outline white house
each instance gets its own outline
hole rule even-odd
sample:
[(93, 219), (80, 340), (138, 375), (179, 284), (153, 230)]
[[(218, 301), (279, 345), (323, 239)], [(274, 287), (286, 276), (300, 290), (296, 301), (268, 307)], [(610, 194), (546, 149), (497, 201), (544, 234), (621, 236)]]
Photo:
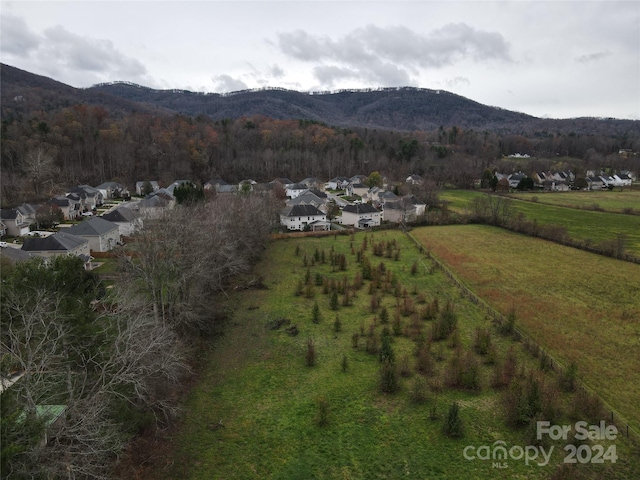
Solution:
[(326, 229), (326, 215), (313, 205), (293, 205), (282, 210), (280, 216), (281, 224), (287, 227), (288, 230), (298, 230), (313, 229), (314, 224), (318, 223), (322, 223), (323, 225), (321, 229)]
[(292, 184), (288, 184), (285, 186), (286, 196), (292, 199), (297, 197), (307, 191), (308, 191), (308, 187), (301, 183), (296, 183)]
[(377, 209), (371, 205), (367, 204), (357, 204), (345, 206), (342, 212), (342, 225), (351, 225), (360, 228), (365, 228), (373, 226), (379, 226), (382, 219), (382, 213)]

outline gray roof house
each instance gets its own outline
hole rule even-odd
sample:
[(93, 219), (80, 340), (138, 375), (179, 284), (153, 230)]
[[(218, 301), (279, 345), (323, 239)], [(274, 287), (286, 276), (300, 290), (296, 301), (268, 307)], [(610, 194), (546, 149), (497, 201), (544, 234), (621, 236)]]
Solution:
[(118, 225), (101, 217), (93, 217), (64, 230), (73, 235), (81, 237), (89, 241), (90, 249), (97, 252), (104, 252), (112, 249), (121, 242), (120, 231)]
[(342, 225), (351, 225), (360, 228), (365, 228), (373, 226), (379, 226), (382, 219), (382, 215), (380, 211), (370, 204), (356, 204), (345, 206), (342, 212)]
[(303, 230), (307, 229), (316, 230), (328, 230), (329, 226), (326, 220), (326, 215), (313, 205), (293, 205), (282, 210), (280, 216), (281, 224), (285, 226), (290, 230)]
[(101, 218), (118, 225), (121, 236), (130, 236), (143, 227), (143, 223), (140, 214), (131, 208), (121, 207), (102, 215)]
[(123, 184), (116, 182), (110, 181), (112, 182), (104, 182), (96, 187), (95, 188), (101, 192), (104, 199), (108, 199), (125, 197), (129, 197), (129, 191)]
[(23, 251), (43, 257), (47, 258), (59, 255), (73, 255), (80, 256), (87, 263), (91, 260), (90, 253), (89, 241), (85, 238), (80, 237), (66, 232), (67, 231), (61, 231), (53, 235), (45, 237), (26, 238), (22, 246)]

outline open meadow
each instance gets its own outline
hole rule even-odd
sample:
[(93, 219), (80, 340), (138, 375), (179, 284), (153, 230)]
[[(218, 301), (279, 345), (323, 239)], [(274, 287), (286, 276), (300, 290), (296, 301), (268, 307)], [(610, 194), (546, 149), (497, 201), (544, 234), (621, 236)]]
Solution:
[[(626, 251), (640, 257), (640, 215), (628, 215), (606, 211), (598, 211), (581, 209), (577, 203), (569, 202), (573, 207), (552, 205), (547, 202), (533, 202), (519, 199), (521, 194), (514, 194), (508, 197), (514, 199), (512, 206), (514, 216), (521, 213), (530, 221), (535, 221), (539, 224), (544, 225), (554, 224), (564, 227), (571, 238), (592, 245), (596, 245), (602, 242), (615, 240), (619, 234), (624, 235)], [(621, 210), (622, 206), (637, 209), (640, 205), (639, 195), (634, 190), (623, 192), (576, 192), (585, 195), (595, 194), (600, 197), (601, 204), (620, 206), (620, 209), (611, 207), (612, 210)], [(467, 190), (451, 190), (441, 192), (440, 198), (448, 203), (451, 210), (460, 213), (469, 213), (472, 200), (487, 193)], [(559, 198), (563, 197), (565, 193), (556, 194), (537, 194), (538, 198), (555, 195)], [(609, 194), (609, 203), (605, 203), (603, 196)], [(531, 199), (527, 193), (523, 198)], [(581, 198), (576, 195), (568, 198)], [(574, 195), (571, 191), (565, 195)], [(625, 200), (619, 200), (624, 195)]]
[(517, 316), (517, 324), (566, 365), (574, 361), (581, 377), (591, 386), (615, 409), (626, 417), (636, 431), (640, 431), (640, 321), (640, 266), (490, 227), (473, 225), (415, 229), (413, 235), (458, 275), (475, 292), (504, 315), (513, 308)]
[[(474, 454), (480, 446), (513, 448), (532, 444), (531, 425), (508, 426), (508, 396), (524, 384), (540, 389), (554, 398), (553, 410), (543, 410), (563, 425), (575, 422), (575, 394), (553, 389), (555, 373), (541, 371), (538, 359), (529, 355), (510, 335), (499, 335), (484, 309), (464, 297), (411, 239), (396, 230), (379, 232), (273, 241), (253, 274), (261, 276), (264, 288), (235, 289), (223, 303), (230, 316), (224, 335), (216, 339), (203, 359), (204, 368), (186, 403), (183, 422), (166, 456), (155, 460), (149, 479), (385, 479), (599, 478), (622, 479), (640, 476), (637, 448), (623, 438), (599, 443), (618, 452), (616, 462), (563, 465), (565, 442), (551, 442), (555, 449), (547, 464), (542, 459), (487, 457)], [(460, 438), (444, 430), (453, 402), (457, 402), (463, 426)], [(478, 331), (485, 333), (484, 349), (477, 346)]]
[(614, 213), (632, 213), (636, 215), (640, 215), (640, 189), (618, 188), (611, 191), (606, 190), (602, 191), (580, 191), (558, 192), (519, 192), (512, 195), (513, 198), (557, 206)]

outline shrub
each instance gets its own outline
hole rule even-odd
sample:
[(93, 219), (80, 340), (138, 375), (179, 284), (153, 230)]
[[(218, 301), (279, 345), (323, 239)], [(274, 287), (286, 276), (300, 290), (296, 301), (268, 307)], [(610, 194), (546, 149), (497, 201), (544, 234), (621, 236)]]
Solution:
[(314, 342), (312, 338), (309, 338), (307, 342), (306, 361), (307, 366), (314, 366), (316, 363), (316, 353), (315, 346)]
[(335, 333), (336, 332), (340, 332), (342, 328), (342, 324), (338, 315), (336, 315), (335, 320), (333, 325)]
[(443, 426), (442, 430), (445, 435), (451, 438), (458, 438), (464, 436), (464, 429), (462, 421), (459, 414), (459, 407), (457, 402), (453, 402), (449, 410), (445, 420)]
[(343, 355), (341, 363), (342, 372), (346, 372), (348, 368), (348, 359), (346, 355)]
[(339, 308), (338, 294), (335, 290), (331, 293), (330, 300), (330, 306), (331, 310), (338, 310)]
[(480, 355), (487, 355), (491, 346), (491, 334), (488, 328), (477, 327), (475, 331), (474, 338), (474, 350)]
[(401, 359), (400, 361), (399, 368), (401, 377), (402, 377), (406, 378), (410, 376), (411, 372), (410, 371), (410, 364), (409, 355), (405, 354)]
[(424, 403), (427, 399), (427, 387), (426, 382), (424, 378), (418, 375), (414, 377), (414, 382), (413, 382), (410, 394), (411, 401), (416, 404), (420, 404)]
[(388, 360), (384, 360), (382, 364), (380, 370), (380, 388), (383, 393), (395, 393), (399, 387), (396, 370), (396, 366), (394, 362)]
[(326, 397), (323, 396), (318, 398), (317, 403), (318, 412), (316, 422), (320, 426), (326, 426), (329, 422), (329, 405)]
[(321, 314), (319, 306), (316, 301), (312, 309), (312, 322), (316, 324), (320, 323), (321, 319)]
[(565, 392), (571, 392), (575, 391), (577, 383), (577, 368), (576, 364), (572, 362), (567, 369), (563, 370), (558, 377), (558, 381), (560, 389)]
[(359, 345), (359, 341), (360, 335), (358, 332), (354, 332), (352, 335), (352, 347), (357, 349)]

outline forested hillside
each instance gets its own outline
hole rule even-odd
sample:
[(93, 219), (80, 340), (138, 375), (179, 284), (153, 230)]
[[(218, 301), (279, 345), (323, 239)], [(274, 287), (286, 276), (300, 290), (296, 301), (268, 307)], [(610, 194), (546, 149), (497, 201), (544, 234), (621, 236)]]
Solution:
[[(223, 96), (171, 91), (162, 92), (127, 84), (105, 85), (83, 91), (2, 64), (2, 203), (7, 206), (57, 194), (70, 185), (117, 180), (131, 187), (136, 180), (154, 179), (165, 185), (183, 177), (200, 183), (219, 176), (232, 183), (249, 177), (262, 182), (285, 176), (297, 181), (312, 175), (326, 180), (337, 175), (349, 176), (379, 171), (395, 180), (412, 173), (430, 176), (435, 182), (467, 188), (488, 169), (513, 170), (568, 168), (580, 173), (586, 168), (638, 169), (638, 157), (623, 158), (618, 155), (620, 149), (640, 150), (640, 122), (624, 120), (544, 120), (485, 106), (449, 93), (412, 89), (399, 89), (314, 95), (278, 90), (267, 90)], [(515, 153), (527, 154), (534, 159), (524, 163), (503, 157)]]

